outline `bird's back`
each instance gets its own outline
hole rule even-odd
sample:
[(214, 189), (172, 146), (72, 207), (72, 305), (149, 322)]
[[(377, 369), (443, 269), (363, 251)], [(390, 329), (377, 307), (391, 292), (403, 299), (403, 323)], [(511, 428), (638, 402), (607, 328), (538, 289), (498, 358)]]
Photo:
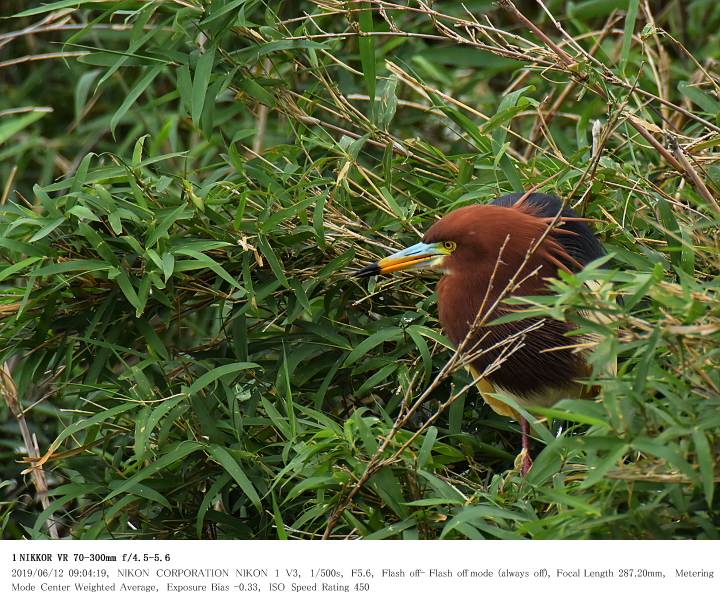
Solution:
[[(585, 222), (567, 222), (563, 226), (564, 230), (572, 231), (575, 235), (561, 234), (554, 235), (556, 239), (580, 265), (584, 266), (597, 259), (604, 256), (605, 252), (600, 242)], [(556, 217), (559, 212), (562, 217), (578, 218), (577, 213), (571, 208), (567, 206), (563, 209), (561, 200), (553, 196), (541, 193), (532, 193), (525, 199), (524, 203), (530, 206), (536, 211), (538, 216), (549, 218)], [(513, 207), (525, 193), (512, 193), (493, 200), (490, 205), (509, 208)]]

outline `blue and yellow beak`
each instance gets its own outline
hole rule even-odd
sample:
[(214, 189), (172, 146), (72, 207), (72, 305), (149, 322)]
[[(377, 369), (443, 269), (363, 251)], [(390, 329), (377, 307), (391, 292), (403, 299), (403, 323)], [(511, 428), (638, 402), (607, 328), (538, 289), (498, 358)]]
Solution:
[(389, 273), (402, 270), (429, 267), (438, 264), (441, 259), (451, 253), (452, 249), (447, 246), (447, 242), (425, 243), (421, 242), (364, 267), (355, 273), (356, 278)]

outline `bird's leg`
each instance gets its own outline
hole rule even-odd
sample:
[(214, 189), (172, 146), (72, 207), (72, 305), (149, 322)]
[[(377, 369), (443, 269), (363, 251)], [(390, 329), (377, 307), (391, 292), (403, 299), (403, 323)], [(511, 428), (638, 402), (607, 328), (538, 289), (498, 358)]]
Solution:
[(529, 453), (529, 425), (527, 421), (524, 417), (520, 417), (520, 425), (522, 433), (522, 449), (521, 453), (522, 459), (521, 476), (523, 477), (527, 475), (531, 468), (532, 464), (532, 460)]

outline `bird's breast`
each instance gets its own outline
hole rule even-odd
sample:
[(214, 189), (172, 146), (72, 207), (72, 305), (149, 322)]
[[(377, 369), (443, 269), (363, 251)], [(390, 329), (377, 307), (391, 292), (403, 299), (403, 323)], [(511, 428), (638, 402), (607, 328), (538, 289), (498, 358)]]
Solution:
[(437, 289), (439, 319), (443, 330), (455, 346), (459, 346), (466, 338), (481, 307), (487, 312), (464, 349), (473, 354), (472, 367), (489, 381), (498, 392), (508, 393), (524, 401), (526, 405), (551, 405), (563, 397), (578, 396), (576, 380), (587, 375), (587, 363), (574, 349), (580, 342), (574, 337), (566, 335), (574, 327), (565, 322), (549, 318), (521, 318), (514, 321), (496, 324), (492, 321), (515, 311), (501, 301), (493, 308), (495, 301), (491, 295), (486, 297), (487, 287), (477, 281), (459, 280), (456, 275), (447, 275), (440, 280)]

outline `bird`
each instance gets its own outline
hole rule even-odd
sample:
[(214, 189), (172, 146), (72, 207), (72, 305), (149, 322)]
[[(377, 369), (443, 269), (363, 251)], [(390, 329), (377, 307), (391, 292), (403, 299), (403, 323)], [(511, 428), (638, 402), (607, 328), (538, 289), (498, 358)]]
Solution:
[[(605, 254), (602, 244), (583, 218), (553, 195), (536, 192), (515, 192), (482, 204), (464, 206), (453, 210), (430, 226), (420, 242), (366, 266), (354, 273), (358, 277), (387, 274), (401, 270), (428, 269), (440, 272), (441, 276), (436, 287), (438, 314), (441, 327), (455, 347), (465, 345), (463, 350), (471, 353), (468, 369), (487, 404), (497, 413), (520, 422), (523, 446), (519, 462), (521, 476), (527, 475), (532, 464), (529, 452), (529, 425), (524, 417), (501, 399), (508, 395), (523, 407), (550, 407), (563, 398), (579, 398), (586, 394), (580, 380), (590, 375), (589, 363), (584, 355), (588, 337), (568, 334), (577, 326), (561, 319), (521, 317), (513, 321), (494, 321), (514, 311), (506, 301), (509, 296), (519, 297), (548, 294), (548, 279), (558, 277), (558, 271), (576, 272)], [(484, 321), (475, 323), (480, 315)]]

